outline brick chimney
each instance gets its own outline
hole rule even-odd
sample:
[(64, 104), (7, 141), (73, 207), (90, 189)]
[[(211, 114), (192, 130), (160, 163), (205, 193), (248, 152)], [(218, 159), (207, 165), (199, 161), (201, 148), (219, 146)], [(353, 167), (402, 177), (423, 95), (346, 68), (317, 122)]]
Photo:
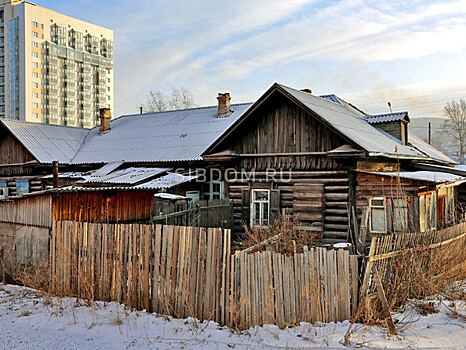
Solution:
[(219, 93), (217, 98), (218, 102), (218, 115), (221, 116), (226, 116), (230, 111), (230, 99), (231, 101), (230, 94), (228, 93)]
[(100, 127), (99, 132), (108, 132), (110, 129), (111, 131), (110, 122), (111, 118), (112, 118), (110, 109), (108, 108), (102, 108), (98, 111), (100, 111)]

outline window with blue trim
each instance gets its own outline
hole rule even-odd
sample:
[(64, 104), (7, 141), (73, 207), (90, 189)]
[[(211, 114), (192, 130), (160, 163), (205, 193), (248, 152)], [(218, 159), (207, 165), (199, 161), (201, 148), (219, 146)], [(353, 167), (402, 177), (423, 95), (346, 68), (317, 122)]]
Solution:
[(16, 183), (16, 195), (20, 195), (24, 194), (29, 193), (29, 181), (27, 180), (17, 180)]
[(3, 197), (7, 197), (8, 195), (8, 189), (6, 181), (0, 181), (0, 198)]

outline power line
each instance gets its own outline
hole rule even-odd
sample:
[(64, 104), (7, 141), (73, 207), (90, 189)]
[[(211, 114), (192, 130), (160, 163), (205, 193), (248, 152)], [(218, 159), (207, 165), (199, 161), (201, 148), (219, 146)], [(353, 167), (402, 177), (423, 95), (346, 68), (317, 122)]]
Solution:
[[(453, 90), (451, 91), (447, 91), (439, 93), (423, 95), (408, 97), (409, 98), (394, 99), (390, 99), (391, 102), (405, 101), (410, 100), (426, 97), (436, 96), (441, 95), (448, 94), (456, 92), (466, 92), (466, 88), (462, 88), (462, 89)], [(387, 101), (383, 101), (383, 102), (367, 104), (366, 106), (376, 105), (385, 104), (386, 102)]]

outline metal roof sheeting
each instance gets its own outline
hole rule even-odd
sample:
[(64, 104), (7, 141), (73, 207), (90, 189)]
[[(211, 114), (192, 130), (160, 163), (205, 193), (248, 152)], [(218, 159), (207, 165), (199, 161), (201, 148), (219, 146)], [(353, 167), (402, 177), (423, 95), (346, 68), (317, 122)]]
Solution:
[(136, 184), (140, 182), (166, 172), (169, 169), (161, 168), (135, 168), (131, 167), (126, 169), (116, 171), (106, 175), (96, 177), (92, 175), (85, 180), (83, 184), (93, 183), (114, 184)]
[(17, 121), (15, 120), (1, 119), (1, 121), (11, 132), (40, 163), (51, 163), (55, 161), (62, 163), (69, 163), (80, 147), (89, 130), (90, 129), (37, 123)]
[(138, 185), (134, 188), (144, 189), (142, 188), (149, 189), (166, 189), (171, 188), (183, 183), (191, 181), (199, 177), (196, 175), (184, 175), (176, 173), (169, 173), (161, 177)]
[(383, 176), (398, 177), (408, 179), (424, 181), (436, 183), (452, 182), (465, 179), (464, 177), (452, 174), (442, 172), (428, 171), (401, 172), (378, 172), (375, 171), (371, 172), (366, 172)]
[(91, 176), (97, 177), (106, 175), (110, 173), (119, 167), (125, 162), (121, 161), (118, 161), (116, 162), (111, 162), (96, 170), (92, 172)]
[(399, 141), (388, 137), (384, 134), (366, 122), (364, 114), (339, 98), (340, 104), (333, 103), (325, 99), (284, 86), (277, 84), (280, 88), (318, 115), (342, 134), (365, 150), (370, 153), (384, 155), (401, 156), (427, 158), (424, 154), (412, 147), (404, 145)]
[(413, 134), (412, 133), (408, 133), (408, 143), (409, 143), (431, 158), (435, 159), (440, 160), (447, 163), (456, 164), (456, 162), (452, 159), (443, 153), (439, 151)]
[(365, 117), (366, 121), (371, 124), (387, 122), (400, 121), (406, 119), (404, 118), (408, 118), (409, 121), (408, 112), (404, 112), (390, 113), (386, 114), (374, 115), (369, 115)]
[(330, 101), (341, 105), (341, 103), (337, 96), (333, 94), (328, 94), (330, 95), (323, 95), (319, 96), (319, 97)]
[(111, 130), (107, 133), (99, 133), (98, 128), (91, 129), (83, 145), (73, 160), (71, 164), (96, 163), (105, 163), (117, 161), (134, 162), (162, 162), (202, 160), (201, 154), (239, 118), (252, 104), (231, 104), (232, 113), (225, 117), (218, 117), (218, 106), (162, 112), (130, 115), (117, 118), (111, 121)]

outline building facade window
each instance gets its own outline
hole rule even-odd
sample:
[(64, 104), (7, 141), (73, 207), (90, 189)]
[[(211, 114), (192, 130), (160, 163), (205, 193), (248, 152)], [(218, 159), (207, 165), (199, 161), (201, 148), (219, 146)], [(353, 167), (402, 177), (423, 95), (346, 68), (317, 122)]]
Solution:
[(39, 96), (37, 92), (33, 92), (32, 95), (33, 98), (39, 98)]
[(32, 31), (32, 35), (34, 38), (38, 38), (38, 32)]
[(36, 27), (37, 29), (38, 25), (38, 22), (34, 21), (32, 21), (32, 27)]
[(39, 56), (38, 52), (32, 51), (32, 57), (34, 58), (38, 58)]
[(385, 198), (381, 197), (370, 198), (370, 231), (373, 233), (386, 233), (386, 228), (385, 205)]
[(208, 182), (204, 183), (203, 199), (205, 200), (222, 199), (224, 198), (224, 183), (219, 181), (210, 181), (212, 182)]
[(391, 198), (393, 216), (392, 219), (393, 233), (400, 233), (409, 232), (409, 226), (408, 215), (409, 203), (407, 198)]
[(253, 189), (251, 193), (252, 196), (251, 201), (251, 226), (265, 226), (269, 225), (269, 210), (270, 194), (270, 190), (257, 189)]
[(36, 48), (40, 47), (39, 46), (38, 42), (33, 41), (32, 43), (32, 47)]
[(33, 79), (34, 78), (38, 78), (39, 76), (38, 72), (32, 72)]
[(39, 114), (35, 112), (33, 113), (32, 114), (32, 115), (34, 119), (38, 119), (39, 118)]
[(8, 191), (7, 182), (5, 181), (0, 181), (0, 198), (9, 196), (8, 195)]
[(27, 180), (17, 180), (16, 183), (16, 195), (20, 195), (29, 193), (29, 181)]
[(33, 108), (39, 108), (39, 104), (37, 102), (33, 102), (32, 105)]
[(35, 68), (39, 68), (39, 63), (37, 62), (32, 62), (32, 67)]

